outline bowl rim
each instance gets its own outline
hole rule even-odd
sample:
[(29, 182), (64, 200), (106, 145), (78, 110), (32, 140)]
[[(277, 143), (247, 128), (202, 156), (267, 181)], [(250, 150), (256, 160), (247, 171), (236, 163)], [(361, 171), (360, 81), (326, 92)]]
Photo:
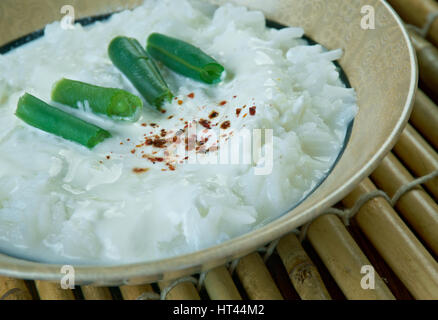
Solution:
[[(385, 7), (397, 23), (408, 49), (411, 74), (408, 94), (400, 117), (393, 128), (391, 133), (370, 160), (344, 183), (342, 187), (333, 191), (324, 199), (292, 217), (288, 216), (289, 211), (280, 217), (259, 228), (240, 236), (214, 246), (190, 253), (164, 259), (120, 265), (74, 265), (76, 284), (93, 284), (100, 285), (117, 284), (153, 282), (159, 280), (168, 280), (183, 276), (205, 271), (252, 252), (264, 245), (288, 233), (295, 228), (318, 217), (323, 211), (344, 198), (351, 190), (371, 173), (391, 150), (408, 122), (414, 102), (418, 79), (418, 69), (415, 51), (403, 22), (393, 8), (384, 0), (378, 2)], [(0, 274), (8, 277), (38, 280), (58, 281), (64, 275), (60, 272), (61, 264), (55, 264), (41, 263), (12, 257), (4, 254), (0, 254)]]

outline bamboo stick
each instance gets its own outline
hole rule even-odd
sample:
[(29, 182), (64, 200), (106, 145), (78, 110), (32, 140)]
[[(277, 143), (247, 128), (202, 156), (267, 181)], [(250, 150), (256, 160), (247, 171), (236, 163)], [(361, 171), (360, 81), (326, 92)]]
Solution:
[[(429, 13), (430, 14), (438, 11), (438, 3), (434, 0), (387, 0), (391, 5), (403, 19), (406, 23), (412, 24), (420, 28), (423, 28), (427, 21)], [(427, 37), (434, 45), (438, 47), (438, 19), (435, 19), (434, 23), (432, 24), (429, 32)]]
[(230, 274), (225, 266), (221, 266), (211, 270), (207, 273), (204, 281), (207, 292), (211, 300), (242, 300), (241, 296), (234, 283)]
[(136, 300), (142, 296), (143, 294), (152, 296), (155, 292), (150, 284), (145, 284), (147, 285), (142, 285), (132, 286), (128, 285), (120, 286), (119, 288), (121, 292), (122, 296), (124, 300)]
[(63, 289), (61, 288), (59, 283), (52, 283), (52, 282), (36, 280), (35, 283), (39, 296), (41, 300), (74, 300), (75, 298), (73, 293), (72, 290), (68, 289)]
[[(410, 118), (410, 121), (415, 128), (438, 150), (438, 106), (425, 94), (419, 89), (417, 91), (415, 103), (413, 111)], [(438, 82), (436, 86), (438, 89)], [(438, 56), (437, 61), (438, 63)], [(438, 74), (437, 77), (438, 80)]]
[[(200, 300), (200, 297), (198, 292), (193, 284), (194, 283), (187, 282), (183, 282), (178, 284), (169, 291), (166, 297), (166, 300)], [(158, 283), (161, 290), (163, 290), (173, 282), (174, 281), (163, 281), (165, 282), (160, 282)]]
[(423, 83), (427, 85), (430, 89), (435, 90), (438, 86), (438, 49), (431, 43), (420, 36), (412, 28), (408, 28), (411, 39), (416, 51), (419, 69), (419, 76)]
[[(438, 299), (438, 264), (429, 253), (415, 237), (387, 201), (382, 198), (376, 198), (369, 201), (360, 209), (355, 218), (359, 226), (380, 254), (398, 277), (402, 281), (413, 296), (418, 299)], [(376, 189), (373, 183), (367, 178), (356, 187), (343, 201), (346, 206), (351, 207), (361, 195), (366, 194)]]
[[(412, 126), (408, 124), (399, 139), (393, 150), (406, 166), (417, 176), (423, 176), (432, 172), (438, 169), (438, 155), (436, 152)], [(438, 199), (438, 177), (424, 184), (435, 199)]]
[(277, 251), (286, 269), (290, 279), (301, 299), (306, 300), (332, 300), (325, 286), (317, 269), (301, 245), (300, 242), (294, 234), (289, 234), (280, 240), (277, 246)]
[[(436, 254), (438, 254), (438, 205), (423, 189), (419, 187), (408, 192), (400, 198), (396, 204), (396, 208)], [(374, 183), (391, 197), (392, 197), (401, 186), (405, 185), (414, 180), (411, 174), (407, 171), (396, 157), (391, 152), (381, 163), (371, 176)]]
[(275, 284), (266, 266), (258, 253), (254, 252), (240, 259), (240, 260), (236, 268), (236, 272), (244, 288), (250, 299), (255, 300), (284, 300), (279, 290)]
[(32, 297), (28, 289), (24, 280), (16, 279), (5, 277), (0, 277), (0, 300), (32, 300)]
[(371, 266), (370, 262), (349, 233), (344, 225), (338, 217), (334, 215), (325, 215), (316, 219), (309, 227), (307, 235), (310, 242), (346, 297), (351, 300), (394, 300), (395, 298), (379, 275), (375, 273), (375, 278), (374, 289), (364, 289), (361, 285), (361, 281), (364, 276), (361, 272), (363, 266)]
[(81, 286), (81, 290), (86, 301), (87, 300), (112, 300), (112, 296), (110, 290), (106, 287), (85, 286)]

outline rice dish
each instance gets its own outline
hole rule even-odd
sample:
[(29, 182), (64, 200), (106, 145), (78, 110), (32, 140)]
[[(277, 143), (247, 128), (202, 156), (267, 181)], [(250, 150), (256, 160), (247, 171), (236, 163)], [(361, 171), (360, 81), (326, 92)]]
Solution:
[[(326, 176), (342, 149), (348, 127), (357, 111), (355, 90), (345, 87), (333, 62), (342, 57), (342, 49), (328, 51), (319, 45), (309, 45), (301, 38), (305, 32), (299, 27), (276, 29), (267, 28), (263, 13), (228, 4), (217, 8), (200, 1), (177, 0), (147, 0), (141, 7), (115, 14), (108, 20), (83, 27), (78, 24), (71, 30), (64, 30), (58, 21), (48, 25), (43, 37), (0, 56), (0, 199), (0, 247), (3, 252), (40, 261), (59, 263), (104, 264), (128, 263), (160, 259), (203, 249), (248, 232), (286, 212), (301, 200)], [(122, 89), (135, 93), (137, 89), (112, 65), (107, 52), (108, 43), (119, 34), (135, 38), (143, 45), (151, 32), (158, 32), (182, 39), (201, 48), (225, 66), (227, 71), (221, 83), (211, 86), (183, 77), (163, 67), (162, 73), (176, 97), (160, 112), (146, 106), (136, 124), (114, 122), (91, 113), (65, 109), (110, 131), (113, 136), (91, 150), (28, 126), (14, 115), (18, 99), (26, 91), (49, 102), (52, 83), (64, 77)], [(240, 149), (233, 150), (231, 141), (240, 141)]]

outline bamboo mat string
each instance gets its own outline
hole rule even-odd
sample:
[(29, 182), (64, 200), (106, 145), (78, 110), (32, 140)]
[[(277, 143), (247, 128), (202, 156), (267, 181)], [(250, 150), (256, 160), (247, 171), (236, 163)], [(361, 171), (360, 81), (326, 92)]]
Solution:
[(198, 280), (195, 278), (191, 276), (186, 276), (188, 277), (184, 277), (177, 279), (161, 290), (160, 299), (162, 300), (166, 300), (166, 298), (169, 292), (175, 287), (179, 284), (186, 282), (189, 282), (195, 285), (196, 287), (198, 284)]
[(419, 35), (420, 35), (424, 38), (426, 38), (429, 33), (432, 26), (432, 25), (438, 17), (438, 11), (434, 12), (432, 12), (428, 14), (426, 21), (423, 27), (421, 28), (414, 25), (408, 25), (410, 26), (416, 31), (417, 31)]
[[(136, 300), (158, 300), (162, 299), (160, 294), (153, 292), (143, 292), (141, 295), (136, 298)], [(167, 293), (166, 294), (167, 296)]]
[(281, 239), (277, 239), (273, 241), (268, 245), (268, 246), (260, 248), (259, 251), (259, 252), (264, 253), (263, 257), (263, 261), (266, 262), (272, 255), (275, 252), (276, 248), (277, 247), (280, 240)]
[(435, 171), (429, 174), (414, 180), (398, 189), (397, 191), (392, 198), (390, 202), (392, 206), (396, 206), (395, 205), (402, 196), (416, 187), (425, 183), (433, 179), (438, 176), (438, 170)]
[(205, 280), (207, 273), (208, 272), (202, 272), (199, 276), (199, 278), (197, 282), (197, 289), (199, 293), (202, 290)]
[[(265, 254), (263, 256), (263, 261), (266, 262), (272, 255), (275, 251), (280, 240), (281, 239), (276, 239), (268, 244), (267, 246), (259, 248), (257, 251)], [(240, 258), (231, 261), (228, 267), (228, 269), (231, 275), (233, 275), (238, 264), (240, 260)]]
[[(398, 189), (392, 198), (387, 195), (384, 191), (380, 190), (376, 190), (362, 195), (359, 198), (351, 208), (342, 210), (334, 208), (330, 208), (325, 211), (320, 215), (318, 217), (322, 215), (333, 214), (339, 216), (347, 227), (350, 223), (350, 220), (358, 213), (365, 203), (375, 198), (382, 197), (390, 203), (393, 208), (402, 196), (413, 189), (437, 177), (438, 177), (438, 170), (436, 170), (422, 177), (418, 178), (414, 180), (409, 183), (402, 186)], [(301, 242), (305, 240), (309, 226), (311, 225), (314, 220), (312, 220), (304, 225), (300, 230), (299, 239)]]
[(232, 260), (228, 268), (231, 275), (233, 275), (235, 271), (240, 260), (240, 258)]
[[(154, 290), (150, 284), (145, 284), (143, 285), (123, 285), (119, 287), (120, 292), (123, 298), (123, 300), (154, 300)], [(158, 296), (158, 300), (160, 298), (159, 294)]]
[(5, 300), (10, 296), (14, 294), (19, 293), (21, 290), (18, 288), (13, 288), (9, 290), (0, 297), (0, 300)]

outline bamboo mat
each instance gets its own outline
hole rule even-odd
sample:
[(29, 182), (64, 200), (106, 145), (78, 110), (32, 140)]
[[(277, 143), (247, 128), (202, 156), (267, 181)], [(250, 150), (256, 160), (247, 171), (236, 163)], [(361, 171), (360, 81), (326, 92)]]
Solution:
[[(143, 300), (166, 299), (172, 300), (225, 299), (271, 299), (275, 300), (316, 299), (399, 299), (403, 300), (420, 299), (438, 299), (438, 175), (421, 185), (398, 191), (416, 179), (438, 171), (438, 102), (436, 89), (438, 81), (438, 48), (410, 30), (420, 65), (420, 85), (411, 119), (393, 150), (370, 176), (359, 184), (337, 207), (338, 211), (321, 216), (301, 229), (301, 234), (292, 233), (249, 255), (203, 274), (179, 279), (175, 281), (142, 286), (102, 287), (81, 286), (73, 290), (62, 290), (59, 284), (40, 281), (30, 281), (0, 277), (0, 300), (26, 300), (31, 299), (52, 300), (71, 300), (75, 299), (98, 300)], [(407, 22), (415, 24), (421, 28), (430, 10), (438, 7), (434, 0), (419, 0), (408, 2), (404, 0), (389, 1)], [(364, 290), (361, 285), (365, 273), (359, 273), (364, 266), (372, 266), (375, 271), (374, 290)], [(353, 208), (358, 201), (362, 202), (351, 219), (344, 221), (336, 213), (341, 209)], [(421, 19), (415, 19), (407, 8), (411, 4), (421, 5)], [(427, 37), (436, 45), (436, 32)], [(431, 25), (436, 29), (437, 21)]]

